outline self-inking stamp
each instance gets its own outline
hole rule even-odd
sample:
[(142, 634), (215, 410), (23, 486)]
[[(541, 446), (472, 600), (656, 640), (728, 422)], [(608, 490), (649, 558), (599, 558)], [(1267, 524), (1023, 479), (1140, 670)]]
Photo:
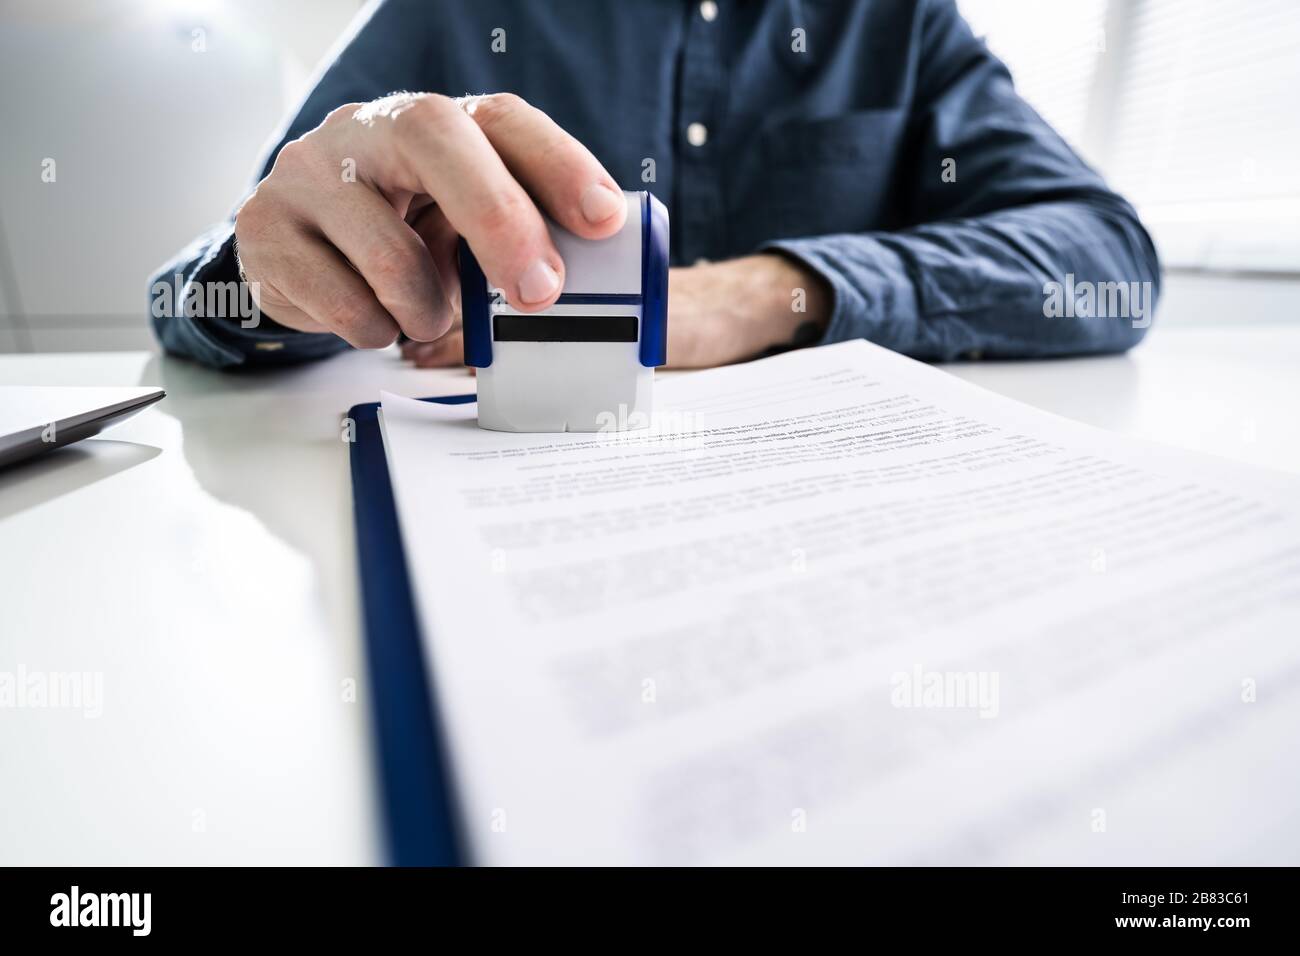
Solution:
[(542, 312), (522, 313), (509, 306), (500, 290), (492, 289), (464, 239), (459, 246), (465, 364), (477, 369), (478, 423), (484, 429), (520, 432), (587, 432), (647, 427), (651, 419), (654, 369), (666, 362), (669, 226), (667, 210), (660, 201), (645, 192), (625, 192), (628, 212), (623, 229), (607, 239), (587, 241), (548, 221), (552, 239), (565, 264), (565, 285), (556, 303)]

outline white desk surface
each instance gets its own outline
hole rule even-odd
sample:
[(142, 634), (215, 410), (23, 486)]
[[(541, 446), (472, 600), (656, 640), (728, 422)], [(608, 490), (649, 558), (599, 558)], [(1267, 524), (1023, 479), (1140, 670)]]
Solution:
[[(159, 385), (168, 391), (166, 400), (104, 435), (0, 475), (0, 671), (103, 672), (103, 715), (96, 720), (74, 710), (0, 708), (0, 864), (369, 863), (382, 860), (382, 839), (359, 615), (347, 451), (339, 421), (351, 404), (375, 400), (381, 387), (409, 395), (451, 394), (473, 389), (465, 372), (411, 370), (392, 352), (348, 354), (298, 369), (225, 374), (147, 353), (0, 355), (0, 384)], [(1106, 428), (1300, 474), (1300, 328), (1158, 329), (1128, 356), (1024, 363), (974, 363), (949, 367), (962, 378), (1049, 410)]]

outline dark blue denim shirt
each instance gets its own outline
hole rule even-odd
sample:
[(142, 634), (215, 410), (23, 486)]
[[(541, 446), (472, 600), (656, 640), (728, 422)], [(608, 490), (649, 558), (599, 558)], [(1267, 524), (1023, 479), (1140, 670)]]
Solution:
[[(1158, 294), (1159, 266), (1154, 248), (1131, 206), (1109, 188), (1016, 93), (1007, 70), (972, 33), (949, 0), (717, 0), (716, 6), (678, 0), (388, 0), (371, 5), (266, 158), (265, 175), (281, 145), (318, 125), (332, 108), (402, 90), (463, 94), (508, 91), (524, 96), (584, 143), (625, 189), (650, 189), (670, 208), (673, 265), (777, 249), (821, 273), (835, 293), (826, 342), (861, 337), (922, 359), (1040, 356), (1124, 350), (1141, 339), (1146, 324), (1103, 311), (1049, 318), (1044, 307), (1047, 283), (1149, 282)], [(256, 329), (243, 329), (237, 320), (153, 314), (154, 328), (165, 349), (217, 366), (285, 362), (320, 357), (348, 347), (334, 335), (290, 332), (264, 317)], [(236, 278), (230, 221), (215, 226), (160, 270), (154, 281), (225, 282)], [(708, 134), (697, 146), (686, 133), (697, 122)]]

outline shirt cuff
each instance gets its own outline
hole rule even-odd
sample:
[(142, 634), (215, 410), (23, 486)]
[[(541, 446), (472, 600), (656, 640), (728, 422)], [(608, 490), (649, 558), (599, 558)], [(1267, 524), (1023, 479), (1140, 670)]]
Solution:
[[(207, 364), (217, 367), (286, 363), (316, 359), (347, 348), (345, 341), (330, 333), (307, 333), (282, 326), (265, 314), (246, 308), (253, 300), (241, 287), (235, 253), (233, 225), (226, 224), (211, 231), (199, 239), (205, 250), (187, 281), (180, 275), (170, 277), (175, 296), (172, 315), (162, 320), (170, 326), (161, 337), (173, 350), (192, 355)], [(207, 314), (209, 302), (222, 303), (215, 316)], [(236, 304), (241, 306), (232, 315), (229, 307)]]

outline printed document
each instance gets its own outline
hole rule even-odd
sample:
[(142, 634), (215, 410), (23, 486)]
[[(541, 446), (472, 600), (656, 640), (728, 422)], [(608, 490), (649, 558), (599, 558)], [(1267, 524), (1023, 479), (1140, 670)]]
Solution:
[(464, 838), (474, 863), (852, 864), (1293, 864), (1300, 859), (1300, 766), (1294, 744), (1300, 720), (1300, 488), (1297, 479), (1117, 436), (1027, 407), (860, 340), (790, 353), (744, 365), (659, 380), (650, 429), (588, 434), (505, 434), (478, 429), (473, 405), (445, 406), (384, 395), (384, 439)]

